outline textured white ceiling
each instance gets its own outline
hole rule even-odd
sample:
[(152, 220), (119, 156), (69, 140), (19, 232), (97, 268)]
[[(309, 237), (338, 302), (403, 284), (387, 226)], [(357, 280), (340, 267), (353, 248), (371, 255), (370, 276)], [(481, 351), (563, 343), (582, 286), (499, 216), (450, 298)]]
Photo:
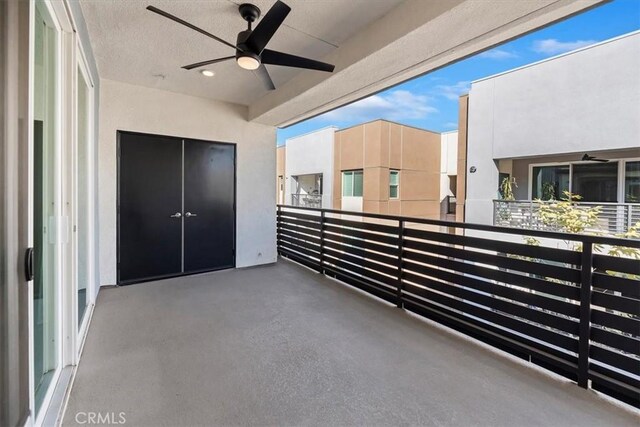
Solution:
[[(101, 78), (108, 79), (246, 105), (250, 104), (267, 93), (261, 82), (252, 72), (240, 69), (233, 60), (205, 67), (216, 72), (215, 78), (205, 78), (197, 70), (185, 71), (180, 66), (196, 62), (235, 54), (233, 49), (188, 28), (146, 10), (146, 6), (153, 5), (204, 29), (234, 44), (238, 33), (246, 28), (246, 23), (239, 14), (237, 8), (241, 1), (221, 0), (127, 0), (80, 0), (86, 21)], [(381, 17), (399, 4), (402, 0), (284, 0), (293, 10), (267, 46), (272, 49), (321, 60), (365, 26)], [(319, 72), (267, 65), (275, 86), (279, 87), (300, 73), (319, 73)], [(274, 0), (251, 0), (265, 13), (273, 5)]]

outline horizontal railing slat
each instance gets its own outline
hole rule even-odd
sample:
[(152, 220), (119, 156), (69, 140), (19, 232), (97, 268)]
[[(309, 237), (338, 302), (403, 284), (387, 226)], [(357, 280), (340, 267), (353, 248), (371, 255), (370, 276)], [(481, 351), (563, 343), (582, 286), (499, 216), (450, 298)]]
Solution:
[(380, 285), (365, 278), (356, 276), (347, 271), (330, 266), (326, 266), (325, 269), (331, 273), (337, 278), (349, 284), (389, 302), (394, 303), (396, 298), (395, 293)]
[(580, 274), (579, 270), (563, 267), (545, 264), (539, 261), (535, 262), (475, 251), (467, 250), (424, 242), (413, 240), (404, 240), (404, 247), (424, 252), (428, 252), (473, 262), (486, 264), (501, 268), (527, 273), (535, 273), (535, 274), (573, 282), (579, 282), (580, 278)]
[(354, 229), (350, 228), (345, 228), (338, 226), (330, 224), (326, 224), (325, 229), (328, 232), (340, 233), (359, 238), (369, 240), (375, 242), (388, 244), (392, 245), (397, 246), (399, 242), (399, 238), (394, 236), (373, 233)]
[(307, 227), (313, 229), (320, 229), (320, 223), (318, 222), (314, 222), (289, 218), (280, 218), (280, 222), (279, 220), (278, 223), (284, 226), (291, 224)]
[(627, 278), (614, 276), (609, 274), (603, 274), (596, 272), (593, 275), (593, 288), (600, 288), (609, 290), (619, 292), (624, 296), (633, 298), (640, 299), (640, 281)]
[(600, 306), (609, 309), (623, 312), (631, 314), (636, 314), (640, 308), (640, 300), (599, 292), (593, 292), (591, 301), (593, 305)]
[(487, 337), (496, 338), (509, 347), (542, 357), (546, 360), (552, 360), (559, 362), (558, 366), (575, 373), (577, 366), (577, 356), (560, 349), (556, 349), (535, 339), (487, 322), (464, 315), (447, 307), (434, 304), (426, 300), (406, 295), (404, 299), (405, 308), (430, 318), (445, 319), (450, 322), (455, 321), (455, 325), (464, 327), (467, 332), (475, 336), (479, 335)]
[(594, 255), (593, 264), (594, 268), (605, 271), (608, 270), (636, 275), (640, 276), (640, 260), (625, 258), (598, 254)]
[(320, 254), (319, 251), (313, 251), (301, 246), (291, 244), (287, 242), (281, 241), (279, 247), (287, 249), (291, 251), (295, 251), (312, 258), (318, 258), (318, 263)]
[(364, 240), (347, 236), (327, 232), (324, 234), (325, 242), (334, 242), (346, 245), (351, 245), (351, 246), (384, 253), (393, 256), (397, 257), (399, 253), (398, 247), (390, 246), (376, 242)]
[[(444, 306), (453, 308), (489, 322), (523, 334), (527, 336), (573, 352), (578, 352), (578, 340), (512, 317), (482, 308), (476, 306), (465, 301), (460, 300), (409, 284), (406, 284), (406, 292), (416, 295)], [(411, 296), (403, 294), (403, 298), (406, 298), (411, 301)], [(413, 298), (413, 302), (419, 302), (420, 299)]]
[(280, 240), (287, 243), (305, 248), (314, 252), (320, 253), (320, 248), (319, 244), (314, 243), (298, 239), (285, 236), (280, 236)]
[(550, 282), (534, 277), (513, 273), (491, 268), (435, 256), (411, 251), (405, 251), (404, 258), (414, 261), (438, 266), (444, 268), (488, 279), (523, 287), (527, 287), (547, 294), (577, 300), (579, 299), (579, 288)]
[(278, 217), (283, 218), (289, 218), (306, 220), (314, 222), (320, 223), (321, 219), (321, 215), (315, 215), (305, 214), (297, 212), (285, 211), (281, 211), (278, 213)]
[(319, 261), (311, 259), (308, 257), (289, 250), (283, 247), (279, 247), (278, 250), (280, 254), (285, 256), (290, 259), (291, 259), (307, 267), (313, 269), (318, 269), (319, 265)]
[(339, 225), (341, 226), (350, 227), (389, 234), (398, 235), (399, 230), (399, 226), (392, 226), (384, 224), (380, 224), (358, 221), (347, 220), (342, 218), (326, 217), (325, 221), (329, 224)]
[(406, 272), (405, 277), (409, 280), (420, 285), (454, 297), (464, 299), (480, 305), (487, 309), (497, 310), (505, 314), (513, 316), (576, 335), (578, 334), (578, 323), (574, 320), (572, 320), (521, 305), (517, 305), (512, 302), (479, 293), (466, 289), (417, 275), (412, 273)]
[(286, 229), (278, 229), (277, 232), (278, 237), (287, 238), (294, 238), (300, 240), (302, 240), (320, 245), (321, 243), (321, 239), (315, 236), (309, 235), (305, 233), (294, 232)]
[(465, 275), (458, 274), (424, 265), (416, 264), (405, 260), (403, 267), (406, 272), (415, 272), (423, 274), (466, 287), (472, 288), (485, 293), (496, 295), (516, 301), (525, 304), (542, 308), (576, 318), (579, 316), (579, 307), (575, 304), (559, 299), (552, 298), (529, 292), (523, 288), (518, 289), (502, 284), (498, 284)]
[(349, 253), (353, 255), (373, 260), (390, 265), (397, 264), (398, 260), (397, 256), (390, 256), (387, 254), (380, 253), (369, 250), (365, 250), (364, 248), (340, 244), (341, 243), (325, 240), (324, 244), (326, 249), (333, 250), (337, 252), (344, 252)]
[(626, 352), (638, 355), (640, 355), (640, 339), (631, 337), (612, 331), (595, 327), (592, 327), (590, 333), (590, 339), (601, 344)]
[(594, 359), (607, 364), (608, 365), (617, 367), (635, 375), (640, 375), (640, 360), (632, 357), (629, 357), (620, 353), (594, 345), (590, 347), (589, 355)]
[(377, 273), (380, 273), (393, 276), (397, 273), (397, 267), (378, 263), (361, 257), (356, 256), (346, 253), (335, 252), (326, 252), (325, 255), (334, 257), (351, 263), (357, 266), (366, 268), (372, 270)]
[(591, 322), (603, 326), (631, 334), (636, 336), (640, 336), (640, 321), (630, 318), (617, 315), (603, 311), (593, 309), (595, 310), (591, 310)]
[(301, 227), (301, 226), (284, 223), (277, 223), (277, 230), (287, 231), (293, 233), (299, 233), (313, 236), (319, 238), (321, 237), (321, 232), (319, 228), (313, 229), (314, 228)]
[(328, 264), (332, 264), (341, 268), (346, 271), (350, 271), (356, 274), (390, 286), (395, 286), (395, 279), (391, 277), (386, 276), (375, 271), (364, 269), (366, 268), (358, 266), (343, 261), (338, 258), (330, 257), (330, 253), (325, 253), (325, 260)]
[(580, 254), (574, 251), (538, 246), (529, 245), (522, 243), (515, 243), (502, 240), (493, 240), (475, 237), (461, 235), (441, 233), (430, 231), (405, 228), (405, 236), (418, 239), (436, 241), (460, 246), (471, 247), (486, 250), (505, 253), (539, 259), (543, 259), (570, 264), (580, 265)]

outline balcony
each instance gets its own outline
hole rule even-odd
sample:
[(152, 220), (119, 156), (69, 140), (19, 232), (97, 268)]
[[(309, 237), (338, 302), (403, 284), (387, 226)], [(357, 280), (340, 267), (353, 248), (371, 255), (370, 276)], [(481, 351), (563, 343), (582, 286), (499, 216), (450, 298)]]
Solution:
[[(557, 222), (543, 218), (540, 214), (541, 206), (552, 206), (556, 201), (508, 200), (493, 200), (494, 212), (494, 225), (533, 230), (556, 231), (563, 231)], [(586, 213), (590, 210), (598, 208), (598, 219), (594, 225), (585, 229), (586, 232), (598, 234), (602, 233), (613, 235), (626, 233), (634, 225), (640, 223), (640, 204), (634, 203), (601, 203), (575, 202), (571, 205)]]
[[(630, 260), (591, 252), (595, 243), (622, 244), (640, 249), (640, 242), (578, 236), (584, 252), (530, 246), (497, 236), (514, 236), (519, 230), (328, 210), (278, 208), (278, 249), (283, 257), (274, 265), (223, 271), (101, 291), (65, 415), (64, 424), (82, 423), (85, 411), (122, 414), (130, 425), (372, 425), (565, 424), (568, 420), (577, 425), (637, 425), (636, 416), (583, 389), (588, 387), (637, 406), (638, 362), (638, 305), (640, 281), (632, 276), (638, 265)], [(559, 233), (530, 232), (539, 237), (567, 239)], [(611, 269), (629, 275), (609, 277)], [(559, 375), (542, 375), (539, 367)]]
[(318, 208), (322, 208), (322, 194), (291, 194), (291, 198), (292, 206), (299, 207)]

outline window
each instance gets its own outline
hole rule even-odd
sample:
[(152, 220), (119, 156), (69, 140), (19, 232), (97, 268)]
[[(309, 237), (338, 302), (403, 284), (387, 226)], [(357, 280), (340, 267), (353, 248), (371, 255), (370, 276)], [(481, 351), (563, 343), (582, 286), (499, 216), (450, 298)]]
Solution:
[(343, 171), (342, 175), (343, 197), (362, 197), (363, 191), (363, 170), (356, 170), (354, 171)]
[(399, 171), (395, 170), (391, 170), (393, 171), (390, 171), (389, 182), (389, 197), (392, 198), (398, 198), (399, 190)]
[(640, 203), (640, 161), (633, 161), (631, 162), (626, 162), (625, 170), (624, 193), (624, 203)]
[(581, 201), (588, 202), (617, 202), (618, 190), (618, 162), (613, 161), (605, 163), (574, 164), (572, 174), (572, 193), (582, 196)]
[(532, 177), (532, 199), (551, 200), (558, 200), (564, 197), (564, 191), (569, 191), (570, 165), (559, 165), (555, 166), (534, 167)]

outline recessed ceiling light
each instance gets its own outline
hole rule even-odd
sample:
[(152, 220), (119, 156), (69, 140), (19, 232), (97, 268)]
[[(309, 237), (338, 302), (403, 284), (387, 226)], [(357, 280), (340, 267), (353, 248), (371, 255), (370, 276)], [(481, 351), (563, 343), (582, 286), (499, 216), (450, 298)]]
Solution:
[(203, 70), (202, 69), (201, 74), (207, 77), (212, 77), (216, 74), (213, 71), (209, 70)]

